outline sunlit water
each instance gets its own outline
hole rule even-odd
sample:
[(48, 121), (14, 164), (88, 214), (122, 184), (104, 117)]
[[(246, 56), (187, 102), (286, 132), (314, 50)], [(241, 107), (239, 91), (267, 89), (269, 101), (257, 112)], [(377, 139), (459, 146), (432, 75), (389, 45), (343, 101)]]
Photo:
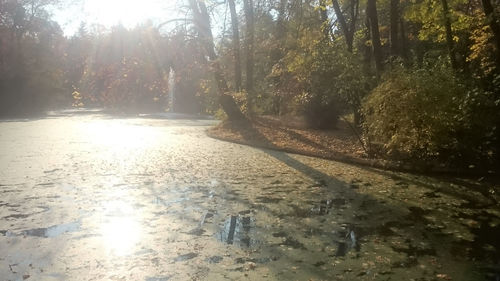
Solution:
[(389, 280), (495, 280), (499, 275), (500, 210), (489, 197), (466, 185), (445, 183), (430, 178), (357, 167), (330, 161), (258, 149), (209, 139), (203, 131), (215, 121), (135, 118), (115, 118), (94, 113), (87, 115), (66, 113), (61, 117), (32, 120), (0, 122), (0, 278), (11, 280), (154, 280)]
[(140, 240), (142, 233), (142, 228), (139, 220), (141, 217), (140, 210), (135, 210), (128, 200), (125, 192), (121, 193), (116, 193), (111, 196), (117, 198), (115, 201), (104, 202), (103, 217), (100, 223), (100, 234), (102, 237), (102, 241), (106, 249), (113, 255), (122, 256), (131, 254)]

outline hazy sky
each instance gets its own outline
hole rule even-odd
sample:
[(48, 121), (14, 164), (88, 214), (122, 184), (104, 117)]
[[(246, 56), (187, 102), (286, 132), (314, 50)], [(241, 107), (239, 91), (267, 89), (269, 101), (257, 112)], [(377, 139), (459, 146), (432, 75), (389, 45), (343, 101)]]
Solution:
[(74, 34), (82, 21), (86, 22), (88, 26), (97, 23), (109, 27), (120, 23), (127, 27), (133, 27), (149, 19), (156, 23), (160, 23), (179, 16), (180, 11), (178, 2), (183, 1), (167, 0), (77, 0), (63, 5), (53, 10), (54, 19), (58, 22), (67, 36)]

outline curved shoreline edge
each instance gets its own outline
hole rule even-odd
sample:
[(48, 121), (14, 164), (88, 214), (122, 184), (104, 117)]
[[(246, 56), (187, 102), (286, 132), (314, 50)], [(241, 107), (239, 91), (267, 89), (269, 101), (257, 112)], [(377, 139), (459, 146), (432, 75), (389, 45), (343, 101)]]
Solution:
[(484, 171), (457, 169), (435, 165), (421, 166), (413, 164), (374, 158), (371, 159), (358, 157), (333, 150), (328, 154), (317, 152), (306, 151), (292, 147), (280, 147), (270, 143), (259, 142), (246, 139), (233, 137), (227, 134), (221, 134), (220, 131), (222, 130), (233, 133), (234, 132), (223, 127), (224, 122), (205, 130), (206, 134), (211, 138), (243, 145), (251, 146), (256, 148), (267, 149), (306, 156), (336, 161), (348, 164), (373, 168), (398, 172), (412, 173), (424, 175), (465, 176), (479, 176), (498, 177), (497, 173), (488, 173), (488, 171)]

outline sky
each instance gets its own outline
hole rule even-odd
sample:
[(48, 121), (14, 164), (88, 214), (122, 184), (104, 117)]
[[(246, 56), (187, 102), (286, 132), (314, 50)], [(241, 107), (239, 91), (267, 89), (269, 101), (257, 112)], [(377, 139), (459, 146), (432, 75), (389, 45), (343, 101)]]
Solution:
[(55, 19), (62, 28), (66, 36), (71, 36), (77, 31), (81, 22), (86, 22), (87, 26), (94, 24), (100, 24), (108, 28), (114, 25), (121, 24), (128, 28), (132, 28), (139, 24), (151, 19), (156, 24), (178, 17), (180, 12), (178, 1), (172, 0), (78, 0), (76, 1), (70, 1), (53, 9), (52, 13)]

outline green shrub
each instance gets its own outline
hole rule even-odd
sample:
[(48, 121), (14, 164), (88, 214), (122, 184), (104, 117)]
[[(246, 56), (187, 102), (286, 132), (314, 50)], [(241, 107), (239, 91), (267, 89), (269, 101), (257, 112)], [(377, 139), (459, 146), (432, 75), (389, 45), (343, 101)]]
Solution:
[(339, 116), (345, 112), (358, 111), (361, 99), (366, 93), (368, 80), (361, 70), (361, 65), (356, 56), (346, 51), (344, 47), (338, 42), (331, 42), (323, 39), (321, 34), (316, 38), (311, 34), (312, 38), (303, 38), (298, 42), (299, 48), (289, 51), (284, 59), (284, 66), (280, 67), (278, 72), (282, 78), (287, 78), (286, 83), (281, 83), (287, 87), (285, 92), (293, 96), (296, 112), (302, 114), (310, 127), (321, 129), (330, 129), (336, 127)]
[(454, 151), (457, 145), (456, 130), (462, 126), (457, 118), (460, 109), (457, 100), (461, 100), (467, 90), (457, 81), (449, 71), (434, 71), (420, 70), (413, 72), (402, 71), (393, 71), (384, 82), (382, 82), (363, 102), (364, 126), (366, 137), (381, 148), (383, 152), (394, 158), (401, 159), (409, 158), (425, 159), (438, 157), (445, 151)]
[(485, 85), (475, 85), (469, 89), (463, 98), (459, 100), (459, 115), (456, 117), (462, 126), (456, 137), (460, 140), (455, 158), (466, 159), (478, 166), (490, 166), (493, 164), (500, 164), (500, 74), (491, 76)]
[[(498, 163), (500, 107), (500, 98), (497, 92), (476, 86), (467, 87), (456, 78), (450, 69), (435, 67), (429, 70), (405, 71), (401, 70), (392, 72), (363, 102), (364, 125), (365, 136), (372, 144), (371, 149), (373, 153), (383, 154), (391, 158), (401, 160), (437, 160), (441, 163), (459, 167), (485, 167)], [(493, 83), (500, 84), (500, 76)]]

